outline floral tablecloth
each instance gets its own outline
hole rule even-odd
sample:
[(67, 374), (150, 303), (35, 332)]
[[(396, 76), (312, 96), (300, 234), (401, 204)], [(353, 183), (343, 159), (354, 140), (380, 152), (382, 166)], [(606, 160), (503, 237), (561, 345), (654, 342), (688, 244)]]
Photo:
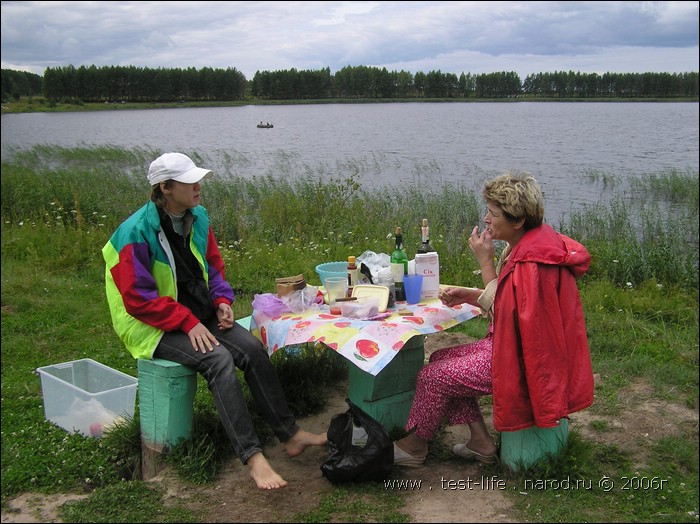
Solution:
[(399, 309), (409, 310), (411, 314), (399, 315), (397, 309), (387, 309), (388, 315), (380, 315), (374, 320), (362, 320), (330, 314), (328, 305), (298, 313), (286, 313), (271, 317), (260, 311), (253, 310), (250, 331), (261, 340), (271, 354), (283, 347), (310, 342), (320, 342), (338, 352), (361, 369), (376, 376), (394, 357), (410, 338), (417, 335), (425, 335), (445, 330), (479, 315), (479, 309), (466, 304), (453, 307), (444, 306), (439, 299), (430, 299), (414, 305), (398, 304)]

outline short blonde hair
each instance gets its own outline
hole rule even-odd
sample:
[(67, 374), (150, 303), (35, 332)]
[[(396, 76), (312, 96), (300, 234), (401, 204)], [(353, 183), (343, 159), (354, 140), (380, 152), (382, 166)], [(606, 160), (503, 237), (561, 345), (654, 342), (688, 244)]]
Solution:
[(525, 218), (524, 230), (534, 229), (542, 224), (544, 216), (544, 200), (541, 189), (534, 176), (526, 172), (507, 172), (485, 183), (483, 196), (486, 201), (494, 203), (501, 208), (509, 220), (514, 221)]

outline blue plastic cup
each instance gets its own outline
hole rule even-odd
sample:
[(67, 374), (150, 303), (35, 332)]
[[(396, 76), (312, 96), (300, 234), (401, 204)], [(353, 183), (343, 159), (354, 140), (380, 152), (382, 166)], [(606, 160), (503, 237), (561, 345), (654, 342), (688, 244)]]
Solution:
[(403, 276), (406, 299), (408, 304), (416, 304), (420, 302), (423, 282), (423, 275), (415, 274), (412, 274)]

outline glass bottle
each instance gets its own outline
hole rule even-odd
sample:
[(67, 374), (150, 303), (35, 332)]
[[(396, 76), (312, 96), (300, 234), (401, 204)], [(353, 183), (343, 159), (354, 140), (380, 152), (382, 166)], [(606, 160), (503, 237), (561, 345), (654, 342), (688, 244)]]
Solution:
[(352, 296), (353, 287), (358, 283), (359, 270), (356, 264), (356, 256), (348, 256), (347, 274), (348, 280), (348, 288), (347, 295), (348, 297)]
[(430, 242), (429, 227), (427, 218), (422, 219), (421, 234), (421, 242), (417, 249), (417, 253), (424, 253), (433, 252), (437, 251), (433, 247)]
[(390, 264), (392, 276), (394, 280), (396, 301), (406, 301), (403, 279), (403, 275), (408, 274), (408, 257), (403, 247), (402, 227), (396, 227), (395, 234), (395, 248), (390, 257)]

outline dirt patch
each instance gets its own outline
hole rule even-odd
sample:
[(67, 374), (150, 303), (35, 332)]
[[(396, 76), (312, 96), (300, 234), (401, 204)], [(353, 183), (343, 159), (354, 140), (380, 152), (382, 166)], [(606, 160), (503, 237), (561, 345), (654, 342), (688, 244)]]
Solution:
[[(640, 380), (619, 391), (618, 397), (622, 404), (619, 417), (595, 415), (589, 409), (571, 415), (571, 427), (576, 429), (588, 440), (616, 446), (620, 450), (634, 451), (631, 455), (634, 469), (640, 469), (646, 466), (648, 443), (657, 441), (662, 438), (693, 430), (697, 431), (699, 420), (698, 411), (651, 398), (651, 388)], [(602, 430), (592, 429), (597, 425), (602, 426)]]
[[(280, 444), (266, 450), (266, 454), (275, 468), (290, 484), (286, 489), (269, 492), (257, 490), (248, 476), (247, 469), (237, 461), (231, 461), (215, 487), (200, 487), (184, 486), (170, 476), (165, 480), (170, 489), (169, 495), (180, 501), (184, 498), (188, 499), (188, 506), (208, 522), (289, 522), (298, 514), (314, 510), (323, 496), (333, 490), (334, 486), (321, 475), (320, 466), (327, 454), (321, 449), (307, 449), (302, 456), (289, 460)], [(400, 479), (420, 483), (420, 489), (403, 490), (396, 487), (396, 492), (407, 498), (403, 512), (410, 515), (412, 522), (464, 522), (467, 514), (469, 521), (490, 522), (517, 522), (508, 518), (510, 503), (496, 490), (476, 490), (469, 492), (443, 489), (443, 479), (456, 481), (468, 478), (482, 478), (481, 466), (459, 459), (452, 463), (429, 459), (422, 468), (395, 471)], [(305, 429), (315, 432), (326, 431), (331, 415), (348, 410), (344, 400), (348, 386), (342, 384), (332, 395), (329, 406), (322, 414), (302, 419), (300, 423)], [(465, 442), (468, 429), (456, 428), (445, 436), (447, 443)]]
[(1, 519), (2, 523), (29, 523), (62, 522), (58, 517), (58, 509), (67, 502), (81, 499), (87, 497), (87, 495), (76, 495), (68, 494), (46, 495), (35, 493), (25, 493), (9, 501), (9, 510), (3, 509)]
[[(231, 460), (219, 477), (218, 482), (204, 486), (183, 484), (171, 470), (153, 480), (167, 487), (166, 502), (184, 503), (204, 522), (289, 522), (296, 515), (314, 510), (324, 495), (331, 492), (335, 487), (322, 476), (320, 466), (325, 457), (325, 450), (317, 448), (307, 449), (301, 456), (291, 459), (287, 457), (281, 444), (266, 448), (266, 455), (275, 468), (290, 484), (286, 489), (268, 492), (257, 490), (246, 469), (238, 460)], [(499, 489), (446, 489), (446, 481), (478, 480), (489, 476), (480, 465), (456, 458), (452, 462), (429, 458), (424, 467), (413, 469), (398, 469), (399, 479), (411, 481), (414, 489), (396, 489), (406, 499), (403, 512), (409, 515), (412, 522), (519, 522), (513, 516), (510, 502)], [(571, 428), (580, 431), (587, 439), (615, 445), (620, 449), (635, 450), (634, 461), (641, 466), (646, 459), (643, 442), (677, 433), (684, 428), (698, 428), (698, 412), (650, 398), (650, 389), (641, 383), (636, 383), (620, 392), (620, 398), (624, 404), (620, 417), (615, 418), (592, 415), (589, 409), (571, 416)], [(2, 522), (59, 522), (56, 509), (67, 501), (84, 497), (80, 495), (65, 495), (47, 496), (35, 494), (24, 494), (9, 502), (10, 510), (2, 512)], [(347, 410), (344, 400), (347, 393), (347, 384), (340, 384), (331, 391), (329, 403), (324, 412), (298, 421), (304, 429), (314, 432), (326, 431), (332, 415)], [(440, 333), (428, 337), (426, 344), (427, 354), (438, 348), (464, 343), (470, 340), (464, 334)], [(443, 440), (446, 446), (465, 441), (468, 437), (468, 427), (448, 428)], [(596, 423), (605, 425), (605, 431), (592, 429)], [(489, 426), (491, 417), (485, 413)], [(414, 487), (420, 481), (420, 490)]]

